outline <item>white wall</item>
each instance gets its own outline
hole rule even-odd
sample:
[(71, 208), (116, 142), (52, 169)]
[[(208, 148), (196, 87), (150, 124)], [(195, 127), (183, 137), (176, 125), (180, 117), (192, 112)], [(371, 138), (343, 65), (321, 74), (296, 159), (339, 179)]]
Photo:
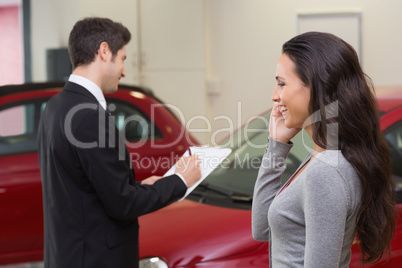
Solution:
[[(258, 0), (207, 0), (207, 10), (209, 38), (209, 68), (207, 72), (207, 77), (217, 78), (221, 81), (222, 91), (221, 95), (209, 97), (211, 113), (213, 117), (222, 113), (236, 119), (238, 113), (236, 103), (241, 100), (242, 106), (243, 123), (250, 117), (272, 106), (270, 98), (275, 85), (275, 76), (276, 63), (280, 55), (282, 44), (296, 34), (297, 12), (310, 12), (359, 10), (362, 14), (362, 47), (363, 69), (373, 80), (376, 86), (397, 85), (402, 84), (402, 35), (400, 34), (402, 2), (397, 0), (386, 0), (380, 2), (376, 0), (304, 0), (280, 1)], [(224, 126), (218, 123), (213, 127), (218, 128)]]
[(182, 116), (184, 125), (193, 130), (194, 136), (204, 143), (208, 141), (209, 133), (203, 130), (199, 133), (198, 129), (205, 129), (205, 120), (190, 120), (194, 117), (207, 114), (206, 105), (205, 82), (205, 41), (204, 31), (205, 19), (204, 0), (171, 0), (167, 1), (153, 0), (121, 0), (104, 2), (100, 3), (96, 0), (84, 0), (64, 1), (36, 0), (33, 4), (32, 20), (34, 52), (33, 63), (35, 67), (33, 81), (46, 81), (46, 63), (45, 53), (47, 48), (67, 47), (68, 37), (72, 27), (77, 20), (90, 16), (106, 17), (124, 24), (130, 31), (132, 35), (132, 40), (127, 46), (127, 59), (125, 63), (126, 77), (121, 82), (149, 87), (164, 101), (175, 106)]
[(35, 4), (32, 0), (31, 7), (31, 40), (32, 80), (36, 82), (46, 80), (46, 49), (60, 47), (59, 38), (60, 33), (58, 31), (59, 17), (56, 11), (57, 10), (55, 1), (49, 0), (38, 0)]
[(0, 3), (0, 7), (9, 6), (17, 6), (15, 5), (20, 6), (21, 4), (21, 0), (1, 0)]
[[(105, 16), (122, 23), (131, 30), (130, 31), (135, 39), (136, 31), (136, 19), (135, 21), (136, 8), (135, 1), (129, 1), (117, 0), (116, 2), (120, 2), (118, 6), (113, 0), (100, 3), (94, 0), (84, 0), (86, 1), (74, 0), (65, 1), (59, 0), (31, 0), (32, 48), (33, 81), (46, 81), (46, 49), (55, 48), (67, 47), (69, 34), (76, 21), (88, 16)], [(125, 83), (135, 84), (136, 80), (134, 69), (135, 63), (134, 61), (136, 52), (135, 42), (130, 42), (127, 48), (128, 59), (125, 67), (128, 74)]]
[[(207, 72), (207, 78), (220, 81), (221, 94), (209, 96), (211, 114), (212, 118), (219, 115), (224, 115), (233, 119), (234, 128), (239, 127), (251, 117), (260, 113), (271, 106), (270, 93), (274, 86), (274, 81), (276, 61), (280, 55), (280, 46), (283, 41), (283, 34), (294, 29), (294, 22), (280, 18), (281, 10), (274, 11), (276, 1), (252, 0), (247, 1), (237, 0), (207, 0), (207, 11), (209, 36), (208, 40), (209, 58), (209, 68)], [(224, 127), (227, 128), (231, 125), (225, 120), (215, 120), (213, 126), (214, 130)], [(273, 20), (274, 15), (278, 21)]]
[[(206, 75), (205, 82), (209, 81), (218, 88), (219, 94), (209, 95), (202, 99), (204, 87), (200, 85), (199, 76), (194, 80), (197, 85), (191, 88), (185, 88), (187, 94), (183, 94), (183, 88), (179, 87), (160, 91), (164, 98), (173, 103), (181, 103), (185, 113), (194, 115), (193, 103), (202, 102), (196, 112), (209, 117), (213, 130), (230, 127), (226, 120), (212, 120), (218, 116), (226, 115), (233, 119), (234, 128), (273, 105), (270, 99), (275, 83), (274, 75), (277, 61), (280, 55), (282, 44), (296, 34), (296, 20), (298, 12), (310, 12), (359, 10), (362, 15), (362, 48), (363, 68), (377, 86), (402, 85), (401, 65), (402, 57), (402, 35), (400, 34), (402, 1), (396, 0), (385, 0), (380, 2), (376, 0), (294, 0), (282, 1), (260, 0), (205, 0), (205, 38), (200, 38), (200, 42), (206, 41), (205, 52)], [(106, 16), (124, 23), (133, 33), (136, 29), (135, 22), (134, 1), (128, 0), (103, 1), (89, 0), (58, 1), (50, 0), (32, 0), (32, 17), (33, 77), (35, 81), (42, 81), (46, 79), (45, 49), (65, 45), (68, 34), (75, 21), (81, 17), (91, 15)], [(203, 137), (202, 141), (210, 142), (212, 132)], [(163, 79), (155, 82), (155, 87), (163, 86)], [(134, 74), (127, 82), (137, 82)], [(135, 53), (135, 44), (129, 49), (131, 53)], [(191, 84), (191, 76), (187, 76), (187, 84)], [(72, 14), (63, 12), (68, 9)], [(158, 95), (158, 88), (153, 89)], [(183, 49), (187, 48), (184, 42)], [(180, 77), (180, 72), (175, 74)]]
[(182, 116), (184, 125), (202, 142), (208, 141), (210, 131), (204, 131), (206, 122), (197, 116), (207, 114), (205, 87), (205, 38), (204, 34), (205, 20), (204, 0), (171, 0), (167, 1), (155, 0), (140, 0), (140, 35), (141, 53), (143, 57), (141, 69), (142, 79), (142, 84), (152, 89), (161, 99), (170, 104), (175, 105)]

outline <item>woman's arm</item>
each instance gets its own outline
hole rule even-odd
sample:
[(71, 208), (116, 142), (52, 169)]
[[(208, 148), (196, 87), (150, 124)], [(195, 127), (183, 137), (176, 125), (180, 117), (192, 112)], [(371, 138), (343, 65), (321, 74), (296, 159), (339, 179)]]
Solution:
[(268, 223), (268, 210), (275, 196), (280, 188), (280, 182), (281, 176), (286, 167), (286, 158), (293, 144), (287, 144), (270, 139), (268, 148), (263, 157), (262, 163), (259, 171), (255, 186), (252, 207), (252, 230), (253, 238), (260, 241), (267, 241), (269, 228)]
[(284, 118), (279, 110), (279, 102), (273, 101), (275, 102), (271, 112), (269, 127), (270, 138), (267, 150), (263, 157), (261, 166), (258, 175), (254, 190), (254, 194), (252, 208), (252, 230), (253, 238), (260, 241), (267, 241), (269, 228), (268, 223), (268, 210), (274, 198), (280, 187), (280, 178), (286, 167), (286, 158), (293, 144), (289, 142), (301, 129), (290, 129), (286, 127)]

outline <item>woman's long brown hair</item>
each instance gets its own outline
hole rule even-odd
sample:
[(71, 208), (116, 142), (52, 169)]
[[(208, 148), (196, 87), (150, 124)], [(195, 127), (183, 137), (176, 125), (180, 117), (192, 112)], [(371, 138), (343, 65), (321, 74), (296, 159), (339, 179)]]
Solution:
[(380, 129), (380, 124), (373, 86), (370, 79), (365, 75), (360, 66), (357, 54), (353, 48), (341, 39), (331, 34), (316, 32), (308, 32), (295, 37), (284, 44), (282, 51), (295, 63), (295, 71), (306, 86), (310, 87), (311, 95), (309, 106), (309, 111), (315, 118), (312, 125), (314, 142), (322, 148), (333, 149), (340, 149), (345, 158), (353, 165), (359, 176), (363, 189), (361, 203), (357, 217), (357, 237), (360, 244), (363, 262), (378, 262), (382, 257), (384, 252), (390, 253), (390, 243), (394, 235), (396, 214), (395, 203), (395, 184), (392, 177), (390, 153), (389, 148)]

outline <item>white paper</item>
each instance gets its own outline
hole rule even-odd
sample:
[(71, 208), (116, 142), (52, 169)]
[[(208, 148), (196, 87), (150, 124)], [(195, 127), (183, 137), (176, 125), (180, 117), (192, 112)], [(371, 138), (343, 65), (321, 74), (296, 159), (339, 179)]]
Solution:
[[(201, 169), (201, 177), (195, 184), (188, 188), (185, 194), (179, 201), (183, 200), (186, 196), (194, 190), (213, 170), (219, 166), (226, 157), (233, 151), (229, 148), (204, 147), (199, 147), (191, 146), (190, 149), (192, 155), (197, 155), (199, 159), (201, 159), (200, 167)], [(171, 175), (175, 173), (176, 163), (164, 174), (164, 177)], [(188, 149), (182, 156), (189, 156), (189, 152)]]

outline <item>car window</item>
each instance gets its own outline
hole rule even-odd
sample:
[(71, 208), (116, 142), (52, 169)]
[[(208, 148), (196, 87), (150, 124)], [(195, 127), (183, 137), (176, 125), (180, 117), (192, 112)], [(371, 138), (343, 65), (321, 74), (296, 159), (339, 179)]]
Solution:
[[(253, 121), (245, 128), (241, 129), (233, 135), (224, 140), (220, 143), (221, 147), (231, 148), (232, 152), (226, 160), (205, 179), (205, 183), (212, 185), (218, 189), (225, 189), (226, 192), (232, 192), (247, 196), (252, 196), (258, 172), (267, 143), (267, 139), (269, 135), (268, 130), (269, 114), (266, 114)], [(286, 182), (290, 176), (294, 173), (301, 163), (309, 153), (309, 148), (312, 148), (312, 143), (307, 133), (303, 130), (291, 140), (295, 143), (286, 160), (287, 168), (282, 177), (282, 183)], [(189, 195), (190, 200), (198, 198), (196, 197)], [(234, 207), (238, 207), (235, 203)]]
[(14, 154), (33, 152), (37, 151), (37, 144), (36, 140), (37, 134), (37, 127), (39, 120), (40, 112), (40, 108), (45, 101), (43, 100), (35, 100), (35, 101), (16, 104), (7, 107), (0, 110), (0, 156)]
[[(44, 110), (46, 105), (47, 99), (45, 100), (35, 100), (30, 102), (18, 103), (8, 106), (0, 110), (0, 156), (14, 154), (28, 153), (37, 151), (37, 132), (40, 116)], [(153, 123), (150, 119), (146, 116), (136, 107), (131, 104), (121, 101), (108, 100), (109, 107), (113, 107), (112, 115), (115, 116), (116, 125), (120, 131), (125, 131), (127, 141), (134, 142), (140, 140), (159, 139), (163, 139), (163, 134)]]
[(402, 190), (402, 123), (400, 122), (395, 125), (389, 128), (389, 130), (385, 132), (385, 137), (391, 151), (392, 171), (396, 183), (397, 195), (397, 199), (399, 203), (402, 202), (402, 192), (400, 197), (398, 195)]
[(161, 131), (156, 127), (152, 120), (136, 107), (131, 104), (122, 101), (107, 99), (108, 107), (112, 114), (115, 118), (116, 125), (119, 130), (124, 132), (127, 141), (131, 142), (151, 140), (162, 139), (163, 135)]
[[(233, 151), (229, 157), (228, 162), (224, 163), (221, 167), (215, 170), (211, 174), (206, 180), (206, 182), (212, 183), (218, 186), (243, 195), (252, 195), (255, 183), (265, 150), (264, 148), (258, 148), (252, 144), (258, 144), (265, 146), (267, 142), (267, 137), (266, 133), (260, 133), (249, 140), (253, 143), (247, 143)], [(297, 146), (295, 145), (290, 152), (286, 160), (287, 167), (281, 179), (282, 184), (286, 182), (299, 166), (308, 153), (307, 149), (302, 146)], [(299, 145), (303, 137), (303, 133), (300, 133), (293, 138), (293, 142)]]

